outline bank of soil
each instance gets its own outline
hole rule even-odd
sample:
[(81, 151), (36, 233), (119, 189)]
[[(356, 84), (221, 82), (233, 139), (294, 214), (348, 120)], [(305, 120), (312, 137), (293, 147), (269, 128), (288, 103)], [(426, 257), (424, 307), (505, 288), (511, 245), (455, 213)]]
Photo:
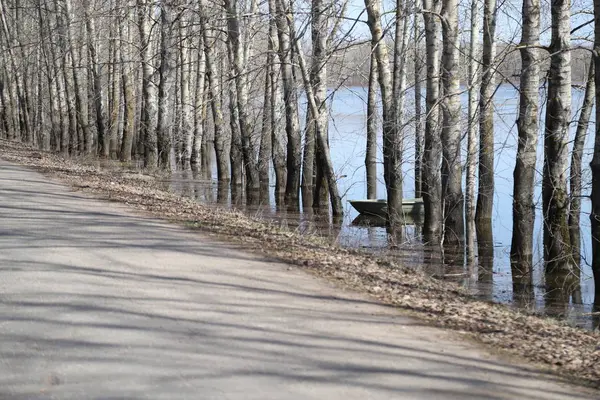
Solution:
[(393, 305), (435, 325), (457, 331), (506, 355), (522, 357), (558, 374), (588, 385), (600, 387), (600, 333), (569, 326), (564, 322), (534, 315), (502, 305), (474, 299), (456, 284), (441, 281), (402, 265), (398, 261), (379, 255), (365, 254), (357, 250), (343, 249), (315, 236), (304, 236), (244, 215), (238, 212), (211, 208), (162, 189), (152, 176), (122, 171), (106, 170), (28, 147), (17, 143), (0, 140), (0, 156), (5, 160), (32, 167), (78, 190), (92, 193), (113, 201), (121, 202), (155, 217), (166, 219), (213, 234), (273, 258), (293, 264), (317, 276), (332, 280), (344, 287), (368, 293), (385, 303)]

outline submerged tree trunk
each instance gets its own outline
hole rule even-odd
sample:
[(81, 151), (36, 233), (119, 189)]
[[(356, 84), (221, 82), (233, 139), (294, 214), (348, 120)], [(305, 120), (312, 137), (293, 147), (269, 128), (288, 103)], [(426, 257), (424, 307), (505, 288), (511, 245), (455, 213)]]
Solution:
[(479, 182), (476, 215), (476, 225), (481, 226), (486, 226), (491, 223), (493, 208), (494, 186), (494, 110), (493, 97), (495, 90), (495, 38), (497, 6), (495, 0), (484, 0), (483, 31), (482, 66), (483, 73), (480, 91), (479, 107), (480, 111), (479, 121), (480, 135), (479, 168)]
[(225, 185), (229, 183), (229, 153), (227, 147), (227, 137), (225, 136), (224, 121), (222, 109), (221, 92), (214, 54), (214, 50), (216, 46), (216, 39), (209, 32), (206, 11), (204, 5), (204, 0), (200, 0), (200, 22), (203, 38), (203, 47), (205, 54), (207, 76), (213, 121), (214, 141), (215, 151), (217, 166), (217, 179), (221, 185)]
[(203, 49), (204, 42), (201, 36), (200, 38), (198, 48), (195, 93), (194, 127), (193, 142), (190, 163), (195, 168), (199, 166), (202, 161), (202, 144), (205, 140), (205, 136), (204, 127), (206, 107), (205, 102), (206, 66), (205, 53)]
[(472, 264), (475, 258), (475, 194), (478, 140), (477, 133), (478, 133), (476, 120), (477, 112), (479, 81), (479, 17), (478, 12), (479, 4), (479, 0), (472, 0), (471, 4), (470, 19), (471, 24), (469, 56), (468, 85), (468, 126), (467, 130), (468, 134), (467, 154), (465, 211), (466, 221), (466, 250), (468, 262)]
[(440, 6), (440, 0), (423, 0), (423, 13), (426, 38), (427, 91), (426, 96), (426, 117), (423, 162), (423, 196), (425, 213), (423, 231), (425, 241), (435, 244), (440, 244), (442, 230), (442, 197), (441, 174), (440, 166), (442, 153), (442, 149), (439, 131), (440, 72), (440, 25), (437, 14), (439, 14)]
[[(310, 107), (308, 107), (306, 111), (306, 115), (304, 135), (304, 147), (302, 173), (302, 181), (301, 185), (303, 208), (311, 207), (313, 204), (313, 189), (316, 180), (315, 176), (316, 158), (317, 147), (315, 137), (315, 118)], [(311, 81), (314, 80), (314, 69), (311, 68), (310, 77), (311, 75)]]
[[(595, 285), (595, 295), (596, 303), (600, 304), (600, 272), (600, 122), (600, 107), (596, 105), (595, 110), (596, 123), (595, 127), (594, 150), (593, 157), (590, 165), (592, 172), (592, 186), (591, 199), (592, 207), (590, 216), (591, 226), (592, 254), (592, 268)], [(600, 106), (600, 57), (598, 53), (600, 50), (600, 0), (594, 0), (595, 34), (594, 48), (596, 53), (593, 57), (595, 64), (595, 86), (596, 104)]]
[(415, 198), (422, 198), (422, 177), (423, 145), (422, 101), (421, 75), (423, 67), (423, 59), (421, 53), (421, 40), (422, 28), (420, 22), (420, 16), (418, 12), (421, 7), (421, 0), (415, 0), (414, 9), (415, 7), (413, 26), (414, 50), (414, 72), (415, 114), (415, 166), (414, 170), (415, 176)]
[(297, 208), (299, 204), (299, 196), (301, 173), (302, 154), (300, 130), (298, 115), (298, 104), (296, 82), (293, 71), (292, 48), (292, 41), (296, 39), (291, 37), (291, 28), (290, 24), (293, 24), (289, 0), (275, 0), (276, 9), (275, 18), (277, 25), (279, 44), (278, 52), (281, 65), (282, 85), (283, 86), (285, 110), (287, 140), (287, 174), (285, 196), (285, 200), (288, 206)]
[(182, 61), (181, 70), (181, 79), (180, 86), (181, 90), (182, 130), (181, 134), (183, 141), (182, 165), (184, 169), (190, 169), (193, 151), (194, 139), (196, 131), (195, 127), (194, 108), (194, 104), (191, 85), (193, 68), (192, 55), (192, 30), (190, 27), (192, 20), (187, 16), (182, 22), (180, 33), (185, 36), (182, 40), (183, 47), (181, 50), (181, 57)]
[(265, 70), (265, 81), (263, 102), (261, 134), (260, 141), (258, 161), (257, 167), (259, 175), (260, 192), (268, 194), (270, 182), (270, 165), (272, 154), (271, 116), (272, 109), (271, 104), (272, 99), (271, 96), (271, 70), (273, 67), (272, 53), (269, 51), (267, 55), (267, 62)]
[(160, 63), (159, 72), (160, 76), (158, 92), (158, 105), (157, 140), (159, 160), (159, 167), (166, 169), (171, 169), (171, 155), (172, 147), (173, 114), (175, 91), (175, 74), (176, 54), (174, 49), (173, 36), (173, 15), (174, 11), (169, 2), (162, 2), (160, 8)]
[[(242, 141), (239, 120), (239, 111), (236, 105), (237, 103), (237, 94), (235, 90), (234, 78), (234, 72), (232, 68), (229, 68), (228, 91), (229, 103), (228, 101), (229, 117), (229, 122), (231, 134), (230, 161), (232, 194), (235, 194), (238, 198), (243, 182), (243, 173), (244, 161), (243, 163)], [(230, 46), (228, 42), (228, 47)]]
[(517, 119), (518, 137), (518, 145), (513, 180), (514, 187), (513, 194), (513, 227), (510, 256), (513, 281), (519, 280), (529, 282), (533, 265), (533, 232), (535, 220), (535, 207), (533, 199), (536, 168), (536, 156), (539, 124), (538, 120), (539, 100), (539, 64), (538, 51), (540, 31), (540, 0), (523, 0), (522, 13), (522, 37), (519, 45), (522, 61), (522, 70), (520, 80), (519, 114)]
[(269, 14), (269, 23), (268, 50), (271, 62), (270, 73), (271, 92), (270, 95), (270, 125), (273, 167), (275, 174), (275, 199), (277, 206), (281, 205), (285, 191), (287, 173), (285, 155), (281, 141), (282, 133), (280, 129), (281, 103), (281, 98), (279, 76), (282, 68), (276, 68), (275, 59), (277, 54), (279, 54), (279, 48), (277, 20), (276, 16), (277, 12), (276, 0), (268, 0)]
[(442, 15), (446, 21), (443, 25), (443, 55), (442, 60), (443, 64), (442, 79), (444, 94), (442, 105), (444, 120), (442, 132), (442, 146), (443, 150), (442, 171), (442, 190), (444, 201), (444, 218), (445, 222), (444, 239), (444, 245), (457, 245), (464, 241), (464, 201), (462, 189), (461, 140), (461, 117), (459, 63), (460, 51), (458, 29), (458, 0), (446, 0), (443, 2)]
[[(406, 93), (407, 60), (406, 53), (408, 45), (409, 35), (409, 22), (405, 0), (396, 0), (396, 12), (395, 33), (393, 77), (392, 101), (393, 113), (395, 120), (394, 129), (391, 133), (390, 142), (390, 147), (387, 151), (389, 159), (387, 169), (390, 183), (387, 190), (392, 189), (394, 192), (395, 201), (400, 203), (394, 206), (401, 208), (403, 179), (402, 172), (402, 165), (404, 133), (404, 128), (407, 124), (404, 120), (404, 113)], [(384, 143), (384, 155), (385, 153), (385, 141)], [(386, 168), (384, 164), (384, 174)]]
[(312, 15), (313, 63), (313, 75), (311, 80), (298, 41), (295, 42), (299, 64), (311, 112), (314, 118), (315, 135), (321, 152), (320, 157), (321, 164), (329, 193), (333, 216), (343, 215), (343, 208), (331, 157), (327, 138), (328, 110), (326, 102), (327, 90), (327, 74), (326, 70), (327, 52), (327, 40), (329, 29), (329, 18), (326, 14), (331, 6), (328, 0), (312, 0)]
[(590, 65), (588, 79), (586, 85), (584, 99), (581, 109), (574, 140), (571, 156), (570, 177), (569, 181), (570, 185), (569, 229), (572, 251), (572, 255), (575, 265), (579, 267), (581, 258), (580, 227), (581, 199), (582, 189), (582, 160), (584, 147), (595, 97), (595, 76), (594, 59), (592, 55)]
[(552, 3), (552, 39), (550, 47), (551, 59), (549, 74), (548, 97), (546, 109), (546, 124), (544, 140), (545, 157), (542, 189), (544, 224), (544, 250), (547, 273), (552, 274), (556, 272), (569, 271), (571, 267), (571, 251), (568, 224), (568, 201), (566, 172), (568, 165), (568, 153), (569, 125), (571, 118), (571, 64), (570, 41), (570, 0), (564, 0)]
[(388, 221), (392, 228), (399, 227), (403, 219), (402, 210), (402, 172), (400, 167), (401, 159), (401, 145), (399, 128), (397, 124), (395, 106), (393, 97), (394, 93), (392, 75), (389, 64), (388, 50), (383, 38), (379, 0), (365, 0), (368, 17), (368, 23), (371, 34), (372, 45), (375, 49), (378, 69), (378, 77), (382, 102), (383, 118), (383, 145), (384, 167), (384, 179), (386, 184)]
[(239, 14), (236, 0), (224, 0), (227, 19), (227, 24), (228, 42), (230, 46), (233, 81), (235, 83), (236, 99), (234, 106), (237, 108), (237, 115), (239, 123), (242, 156), (246, 180), (246, 191), (250, 200), (252, 193), (258, 191), (259, 187), (259, 181), (255, 150), (252, 140), (252, 134), (253, 130), (248, 111), (248, 89), (245, 62), (241, 40)]
[(141, 121), (140, 138), (144, 151), (144, 166), (147, 168), (156, 168), (158, 164), (157, 137), (156, 129), (157, 119), (157, 88), (153, 78), (155, 74), (152, 57), (151, 22), (149, 18), (149, 14), (152, 7), (146, 0), (137, 0), (138, 14), (138, 26), (141, 45), (142, 83), (142, 111)]
[(367, 195), (368, 199), (377, 199), (377, 107), (376, 103), (377, 99), (377, 60), (375, 54), (375, 49), (372, 44), (371, 48), (370, 67), (368, 89), (367, 112), (367, 136), (365, 161), (366, 173)]

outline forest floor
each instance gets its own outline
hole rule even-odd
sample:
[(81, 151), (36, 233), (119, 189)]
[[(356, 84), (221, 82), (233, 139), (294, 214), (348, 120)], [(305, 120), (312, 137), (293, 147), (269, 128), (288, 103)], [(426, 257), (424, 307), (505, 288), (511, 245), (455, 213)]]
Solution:
[(15, 143), (0, 140), (0, 158), (22, 165), (31, 167), (75, 189), (126, 205), (147, 215), (171, 221), (213, 235), (218, 239), (232, 242), (245, 249), (279, 261), (292, 264), (309, 273), (329, 280), (341, 287), (367, 293), (382, 303), (391, 305), (433, 326), (453, 330), (466, 339), (473, 340), (501, 356), (524, 359), (542, 369), (586, 385), (600, 387), (600, 333), (573, 327), (554, 319), (533, 315), (501, 305), (475, 299), (455, 284), (441, 281), (380, 255), (371, 255), (355, 250), (336, 247), (317, 237), (298, 234), (236, 212), (214, 209), (161, 189), (151, 175), (102, 169)]

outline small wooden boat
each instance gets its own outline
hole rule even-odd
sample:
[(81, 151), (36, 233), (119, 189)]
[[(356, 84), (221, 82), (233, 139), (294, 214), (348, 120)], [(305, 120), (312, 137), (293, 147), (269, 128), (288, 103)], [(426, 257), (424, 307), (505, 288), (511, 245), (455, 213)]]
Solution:
[[(350, 203), (360, 214), (371, 215), (387, 218), (387, 200), (383, 199), (368, 199), (364, 200), (349, 200)], [(415, 199), (404, 199), (402, 202), (402, 211), (405, 215), (418, 216), (424, 212), (423, 198), (417, 198)]]

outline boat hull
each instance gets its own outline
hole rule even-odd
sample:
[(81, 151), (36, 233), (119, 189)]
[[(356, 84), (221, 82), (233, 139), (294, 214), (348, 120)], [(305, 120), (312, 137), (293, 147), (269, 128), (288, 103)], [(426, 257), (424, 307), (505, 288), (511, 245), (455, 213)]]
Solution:
[[(387, 218), (388, 213), (387, 206), (387, 201), (383, 199), (372, 200), (352, 200), (348, 202), (361, 214), (367, 215)], [(424, 211), (423, 201), (420, 197), (416, 199), (405, 199), (402, 203), (402, 211), (405, 216), (417, 217), (422, 215)]]

